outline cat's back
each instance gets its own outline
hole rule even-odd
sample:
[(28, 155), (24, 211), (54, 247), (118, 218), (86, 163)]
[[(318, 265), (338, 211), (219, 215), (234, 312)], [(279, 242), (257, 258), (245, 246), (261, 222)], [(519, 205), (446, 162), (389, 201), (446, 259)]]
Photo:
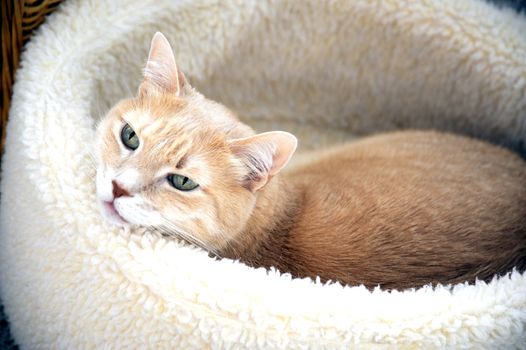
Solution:
[[(439, 132), (411, 131), (378, 135), (344, 145), (319, 154), (317, 159), (291, 170), (288, 174), (288, 181), (302, 193), (303, 208), (292, 236), (292, 245), (298, 249), (297, 256), (304, 256), (307, 273), (329, 276), (338, 281), (350, 277), (349, 283), (380, 283), (386, 286), (400, 286), (405, 275), (412, 276), (411, 282), (452, 281), (454, 276), (465, 278), (462, 271), (479, 271), (478, 275), (518, 263), (510, 260), (509, 256), (526, 256), (526, 162), (508, 150), (472, 139)], [(321, 266), (349, 266), (348, 270), (334, 269), (316, 271)]]
[[(508, 150), (488, 143), (471, 138), (452, 134), (433, 131), (403, 131), (374, 135), (338, 146), (313, 154), (309, 161), (306, 161), (292, 169), (290, 173), (301, 174), (314, 174), (325, 171), (329, 166), (333, 172), (346, 173), (355, 169), (374, 168), (380, 164), (384, 165), (388, 164), (394, 169), (398, 163), (400, 170), (408, 169), (408, 165), (424, 170), (433, 171), (438, 168), (442, 168), (443, 172), (438, 172), (437, 176), (454, 172), (452, 165), (469, 169), (474, 173), (478, 174), (482, 171), (499, 169), (499, 172), (515, 169), (515, 172), (525, 172), (526, 164), (519, 156)], [(353, 165), (351, 167), (341, 165)]]
[(287, 175), (296, 183), (308, 187), (315, 182), (319, 192), (325, 192), (331, 188), (331, 193), (346, 196), (354, 192), (345, 190), (352, 188), (374, 193), (379, 189), (383, 194), (388, 188), (399, 193), (407, 191), (407, 195), (421, 191), (433, 196), (459, 190), (470, 192), (494, 194), (507, 200), (510, 196), (517, 197), (526, 193), (526, 162), (517, 155), (504, 148), (470, 138), (451, 134), (432, 131), (408, 131), (381, 134), (339, 146), (319, 153), (309, 162), (290, 170)]

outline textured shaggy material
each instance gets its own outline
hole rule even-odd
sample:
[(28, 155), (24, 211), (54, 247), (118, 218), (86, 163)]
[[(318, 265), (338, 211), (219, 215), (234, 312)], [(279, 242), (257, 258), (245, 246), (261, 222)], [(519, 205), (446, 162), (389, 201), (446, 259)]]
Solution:
[(110, 228), (101, 218), (95, 202), (94, 167), (90, 154), (96, 120), (112, 103), (136, 90), (152, 34), (159, 29), (171, 40), (179, 63), (191, 81), (201, 92), (234, 108), (244, 120), (261, 130), (284, 129), (298, 134), (304, 150), (375, 131), (405, 127), (431, 127), (473, 134), (520, 149), (526, 140), (526, 23), (523, 16), (475, 0), (379, 1), (221, 1), (87, 0), (66, 2), (27, 46), (14, 90), (1, 185), (0, 292), (15, 340), (24, 348), (248, 348), (379, 348), (396, 346), (404, 348), (519, 348), (526, 343), (526, 275), (516, 273), (485, 283), (392, 292), (329, 285), (250, 268), (231, 260), (213, 260), (199, 249), (150, 234), (128, 233)]

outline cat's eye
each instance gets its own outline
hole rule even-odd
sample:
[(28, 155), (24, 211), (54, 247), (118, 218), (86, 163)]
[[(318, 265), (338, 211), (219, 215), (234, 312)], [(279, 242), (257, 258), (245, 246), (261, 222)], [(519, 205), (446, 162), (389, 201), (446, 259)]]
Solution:
[(199, 185), (192, 180), (185, 176), (175, 174), (171, 174), (167, 176), (167, 179), (171, 186), (181, 191), (189, 191), (194, 189), (198, 187)]
[(131, 150), (134, 150), (138, 148), (140, 143), (139, 140), (138, 136), (129, 124), (125, 124), (121, 132), (121, 140), (126, 147)]

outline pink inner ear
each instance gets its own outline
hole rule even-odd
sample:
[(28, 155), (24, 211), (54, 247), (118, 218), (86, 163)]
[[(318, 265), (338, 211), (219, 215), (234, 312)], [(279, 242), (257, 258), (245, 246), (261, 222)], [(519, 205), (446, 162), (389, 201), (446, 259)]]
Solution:
[(181, 90), (181, 84), (184, 80), (184, 75), (178, 71), (173, 52), (169, 43), (162, 33), (157, 32), (152, 39), (150, 51), (147, 63), (144, 72), (144, 80), (140, 88), (140, 93), (145, 93), (149, 95), (160, 93), (171, 93), (179, 95)]
[(273, 163), (268, 174), (272, 176), (276, 174), (288, 163), (291, 158), (297, 147), (297, 138), (293, 135), (289, 133), (278, 131), (270, 133), (266, 134), (273, 134), (271, 137), (273, 141), (276, 145), (276, 151), (273, 156)]
[(289, 133), (280, 131), (274, 131), (260, 134), (242, 139), (232, 140), (230, 143), (230, 147), (233, 153), (246, 164), (249, 169), (249, 189), (254, 192), (261, 188), (288, 163), (297, 146), (297, 141), (296, 137)]

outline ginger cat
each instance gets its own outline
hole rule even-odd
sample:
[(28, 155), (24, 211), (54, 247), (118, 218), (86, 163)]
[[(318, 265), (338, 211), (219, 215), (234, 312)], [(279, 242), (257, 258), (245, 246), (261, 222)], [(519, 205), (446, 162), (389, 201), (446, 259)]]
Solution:
[(177, 68), (171, 47), (162, 34), (157, 33), (153, 39), (143, 81), (136, 97), (119, 102), (101, 123), (98, 130), (97, 192), (103, 215), (113, 223), (124, 226), (135, 225), (153, 228), (196, 244), (218, 256), (238, 259), (252, 266), (274, 267), (298, 277), (316, 277), (352, 285), (360, 284), (400, 289), (432, 283), (454, 283), (479, 279), (487, 280), (514, 267), (524, 269), (526, 264), (526, 163), (508, 150), (468, 138), (435, 132), (416, 131), (398, 132), (374, 136), (320, 153), (316, 160), (286, 172), (281, 172), (296, 149), (297, 139), (289, 133), (278, 131), (255, 134), (251, 128), (243, 124), (225, 107), (204, 97), (191, 87)]

